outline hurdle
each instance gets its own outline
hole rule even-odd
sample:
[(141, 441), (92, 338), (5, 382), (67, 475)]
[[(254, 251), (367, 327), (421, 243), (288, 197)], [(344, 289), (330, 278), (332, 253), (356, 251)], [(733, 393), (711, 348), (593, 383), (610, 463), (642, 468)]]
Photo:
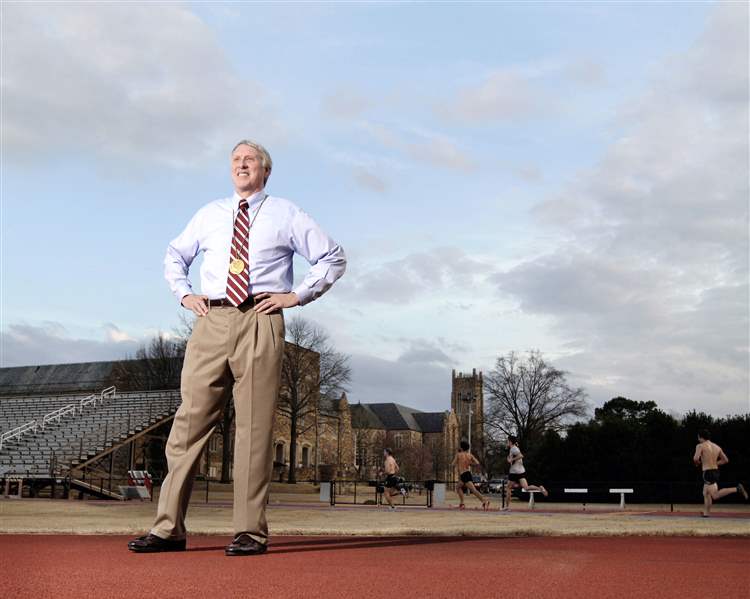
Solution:
[[(567, 494), (588, 494), (589, 488), (565, 488), (564, 491)], [(586, 506), (585, 497), (582, 503), (583, 509), (585, 512)]]
[(620, 509), (625, 509), (625, 494), (632, 494), (635, 490), (631, 488), (610, 488), (609, 491), (612, 494), (620, 494)]
[(531, 511), (535, 508), (535, 494), (541, 491), (539, 491), (526, 489), (522, 489), (523, 492), (529, 493), (529, 501), (528, 506)]
[(147, 499), (152, 499), (152, 479), (148, 471), (142, 470), (128, 470), (128, 486), (119, 485), (119, 490), (124, 499), (129, 499), (133, 498), (142, 500)]

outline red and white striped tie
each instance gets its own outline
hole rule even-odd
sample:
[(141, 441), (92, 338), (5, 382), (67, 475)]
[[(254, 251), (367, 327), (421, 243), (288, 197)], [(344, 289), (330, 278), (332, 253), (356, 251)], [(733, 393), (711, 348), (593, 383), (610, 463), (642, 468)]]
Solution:
[(239, 209), (234, 224), (234, 230), (230, 254), (230, 267), (227, 282), (226, 294), (228, 301), (237, 307), (248, 298), (249, 293), (248, 238), (249, 228), (248, 205), (247, 200), (241, 199)]

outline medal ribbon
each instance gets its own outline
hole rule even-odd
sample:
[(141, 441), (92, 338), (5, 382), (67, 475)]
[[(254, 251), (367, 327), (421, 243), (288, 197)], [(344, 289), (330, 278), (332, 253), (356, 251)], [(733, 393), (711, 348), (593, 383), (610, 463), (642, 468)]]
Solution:
[(226, 290), (227, 299), (236, 307), (246, 300), (249, 294), (248, 239), (249, 230), (248, 205), (246, 200), (242, 199), (239, 204), (238, 212), (234, 222), (234, 231), (230, 251), (230, 264)]
[(230, 261), (226, 292), (227, 298), (234, 306), (238, 306), (249, 297), (249, 262), (248, 247), (249, 232), (268, 196), (263, 198), (255, 213), (251, 222), (248, 217), (248, 203), (246, 199), (241, 199), (237, 215), (234, 222), (234, 231), (230, 251)]

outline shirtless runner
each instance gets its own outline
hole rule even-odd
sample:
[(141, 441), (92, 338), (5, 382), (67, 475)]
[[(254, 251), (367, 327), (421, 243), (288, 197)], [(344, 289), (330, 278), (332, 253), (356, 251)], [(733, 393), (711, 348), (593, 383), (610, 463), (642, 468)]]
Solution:
[(547, 498), (548, 492), (544, 486), (540, 485), (530, 485), (527, 480), (527, 474), (523, 462), (523, 455), (518, 445), (517, 437), (510, 435), (508, 437), (508, 445), (509, 453), (506, 461), (510, 464), (508, 478), (508, 499), (506, 511), (510, 510), (511, 493), (514, 487), (519, 486), (525, 490), (541, 492)]
[(696, 466), (702, 467), (704, 508), (701, 517), (709, 517), (711, 507), (714, 501), (734, 493), (740, 493), (747, 500), (748, 494), (743, 485), (739, 484), (734, 487), (719, 489), (718, 485), (719, 477), (719, 466), (727, 464), (729, 460), (721, 448), (716, 444), (710, 441), (710, 432), (704, 429), (698, 432), (698, 442), (693, 459)]
[(459, 474), (460, 482), (455, 488), (460, 500), (459, 509), (465, 509), (464, 498), (464, 490), (468, 490), (472, 494), (479, 499), (482, 504), (482, 509), (487, 510), (490, 506), (490, 501), (482, 496), (476, 488), (474, 484), (471, 469), (473, 465), (479, 465), (480, 463), (473, 455), (470, 451), (470, 445), (465, 441), (460, 442), (460, 449), (454, 458), (452, 464), (457, 470)]
[(390, 448), (384, 448), (384, 465), (383, 470), (385, 474), (385, 478), (383, 495), (388, 503), (391, 510), (395, 510), (396, 508), (391, 497), (400, 493), (400, 483), (398, 473), (400, 469), (394, 457)]

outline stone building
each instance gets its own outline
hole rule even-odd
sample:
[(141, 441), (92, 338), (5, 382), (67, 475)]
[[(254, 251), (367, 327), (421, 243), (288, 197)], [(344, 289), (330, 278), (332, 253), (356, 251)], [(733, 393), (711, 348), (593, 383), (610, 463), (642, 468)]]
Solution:
[(356, 404), (351, 406), (351, 416), (357, 472), (361, 479), (374, 479), (383, 462), (383, 448), (390, 447), (399, 463), (403, 475), (411, 480), (440, 479), (452, 478), (450, 465), (458, 443), (458, 422), (453, 411), (427, 413), (395, 403), (376, 403), (372, 404)]
[[(450, 411), (425, 412), (395, 403), (350, 404), (345, 393), (337, 398), (320, 397), (317, 391), (310, 407), (298, 423), (296, 456), (290, 456), (291, 441), (289, 416), (278, 410), (273, 436), (274, 480), (285, 480), (290, 467), (296, 467), (297, 480), (317, 480), (333, 478), (373, 479), (382, 464), (383, 447), (392, 448), (405, 476), (413, 480), (453, 478), (450, 464), (460, 440), (468, 436), (468, 407), (472, 407), (471, 438), (474, 453), (482, 460), (484, 451), (482, 373), (463, 374), (453, 371)], [(170, 358), (163, 360), (133, 360), (4, 368), (0, 368), (0, 410), (3, 398), (24, 395), (87, 394), (115, 384), (119, 390), (179, 389), (180, 358)], [(138, 434), (116, 460), (120, 476), (129, 468), (148, 469), (159, 478), (165, 474), (164, 446), (172, 423), (168, 420), (158, 426)], [(230, 417), (219, 425), (200, 461), (198, 473), (215, 480), (231, 480), (233, 423)], [(222, 463), (227, 464), (226, 472), (222, 472)], [(229, 442), (224, 452), (224, 438)], [(150, 376), (140, 376), (147, 371)]]
[(469, 441), (473, 452), (482, 463), (485, 457), (484, 426), (483, 377), (481, 370), (478, 374), (475, 368), (470, 375), (452, 370), (451, 410), (456, 414), (460, 429), (460, 437)]
[(274, 475), (277, 480), (283, 480), (287, 473), (291, 463), (296, 463), (298, 480), (308, 480), (338, 478), (353, 478), (355, 459), (350, 411), (346, 393), (338, 399), (321, 398), (311, 414), (307, 415), (301, 423), (297, 444), (296, 459), (292, 460), (290, 454), (291, 443), (289, 417), (278, 412), (274, 429)]

